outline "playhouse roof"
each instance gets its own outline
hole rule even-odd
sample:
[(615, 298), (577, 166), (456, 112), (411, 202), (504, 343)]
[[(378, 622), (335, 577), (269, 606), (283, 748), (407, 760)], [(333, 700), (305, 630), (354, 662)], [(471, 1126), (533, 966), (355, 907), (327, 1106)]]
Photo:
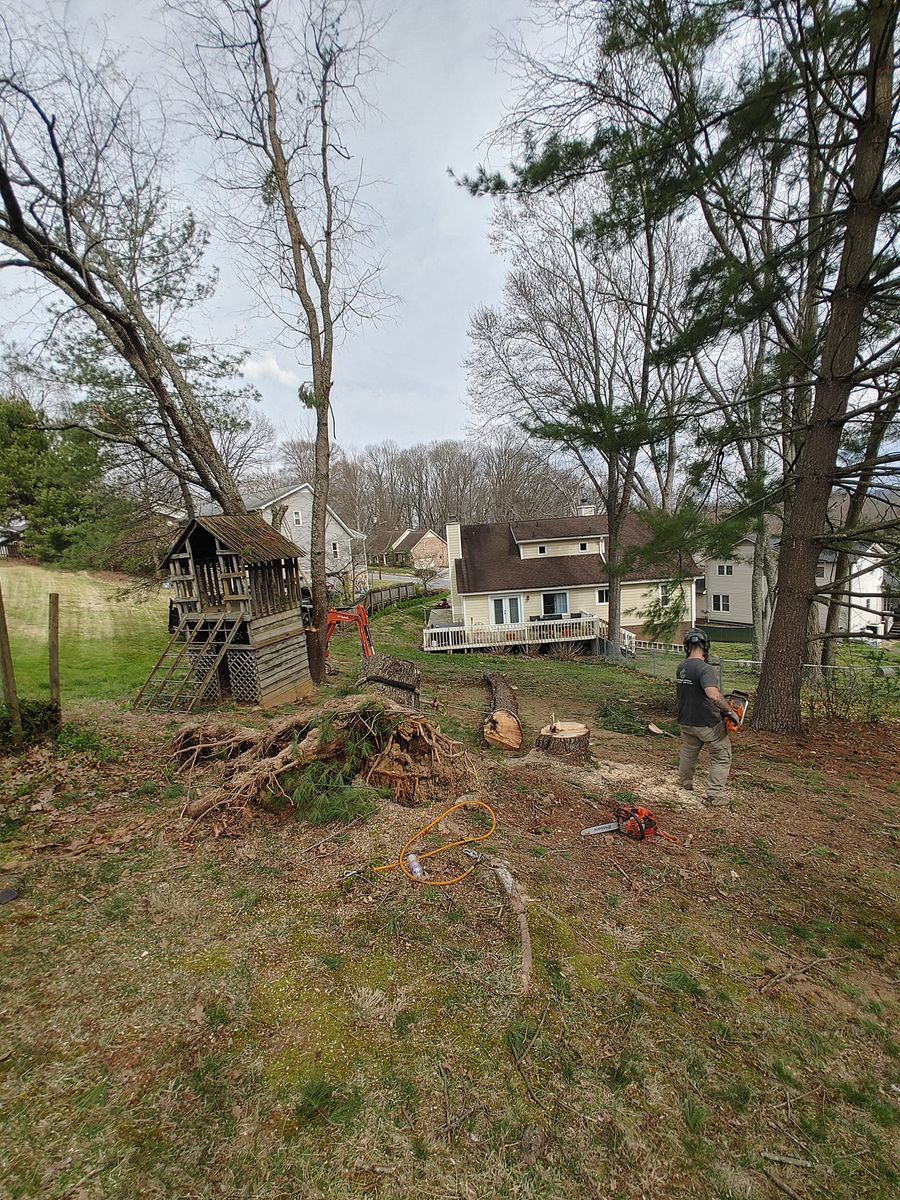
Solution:
[(215, 537), (233, 553), (238, 554), (249, 564), (260, 563), (284, 559), (296, 559), (304, 555), (304, 551), (276, 531), (257, 514), (246, 513), (234, 515), (206, 515), (195, 517), (181, 530), (176, 541), (166, 556), (164, 562), (181, 547), (194, 529), (199, 526)]

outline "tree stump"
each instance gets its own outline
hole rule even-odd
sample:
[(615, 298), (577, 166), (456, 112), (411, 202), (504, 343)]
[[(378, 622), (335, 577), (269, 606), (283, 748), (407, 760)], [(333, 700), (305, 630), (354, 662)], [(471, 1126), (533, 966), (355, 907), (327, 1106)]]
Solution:
[(484, 673), (483, 680), (492, 691), (491, 710), (484, 724), (484, 738), (489, 744), (505, 750), (519, 750), (522, 743), (522, 731), (518, 716), (518, 704), (514, 691), (505, 676), (498, 672)]
[(371, 657), (363, 660), (357, 686), (381, 694), (404, 708), (415, 711), (419, 708), (421, 674), (414, 663), (382, 654), (376, 654)]
[(572, 721), (554, 721), (553, 723), (542, 728), (535, 741), (535, 748), (551, 757), (570, 762), (580, 763), (585, 761), (588, 753), (590, 732), (587, 726), (581, 723)]

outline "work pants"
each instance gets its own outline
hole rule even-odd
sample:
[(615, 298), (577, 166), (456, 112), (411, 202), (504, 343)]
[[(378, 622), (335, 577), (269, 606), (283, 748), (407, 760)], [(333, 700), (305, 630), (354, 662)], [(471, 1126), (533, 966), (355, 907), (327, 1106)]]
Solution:
[(679, 784), (684, 787), (691, 787), (700, 752), (704, 745), (708, 747), (710, 760), (704, 795), (713, 798), (722, 797), (729, 774), (732, 756), (731, 744), (723, 722), (715, 726), (681, 726), (681, 748), (679, 768)]

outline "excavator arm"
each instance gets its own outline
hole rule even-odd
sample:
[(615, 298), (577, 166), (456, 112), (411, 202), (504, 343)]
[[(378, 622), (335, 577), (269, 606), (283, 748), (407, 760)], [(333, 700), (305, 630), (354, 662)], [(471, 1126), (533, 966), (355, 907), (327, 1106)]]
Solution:
[(363, 655), (366, 659), (371, 657), (375, 654), (370, 628), (366, 611), (362, 604), (358, 604), (352, 609), (330, 609), (327, 615), (326, 640), (326, 657), (328, 645), (335, 630), (340, 623), (352, 623), (356, 625)]

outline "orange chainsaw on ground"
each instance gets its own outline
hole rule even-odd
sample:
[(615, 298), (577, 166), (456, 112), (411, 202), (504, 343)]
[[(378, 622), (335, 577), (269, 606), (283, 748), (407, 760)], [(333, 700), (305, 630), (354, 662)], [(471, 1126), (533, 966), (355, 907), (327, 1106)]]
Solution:
[(729, 713), (723, 716), (723, 721), (729, 734), (737, 732), (743, 725), (745, 716), (749, 707), (750, 698), (748, 693), (738, 690), (734, 690), (724, 695), (724, 700), (729, 709)]

